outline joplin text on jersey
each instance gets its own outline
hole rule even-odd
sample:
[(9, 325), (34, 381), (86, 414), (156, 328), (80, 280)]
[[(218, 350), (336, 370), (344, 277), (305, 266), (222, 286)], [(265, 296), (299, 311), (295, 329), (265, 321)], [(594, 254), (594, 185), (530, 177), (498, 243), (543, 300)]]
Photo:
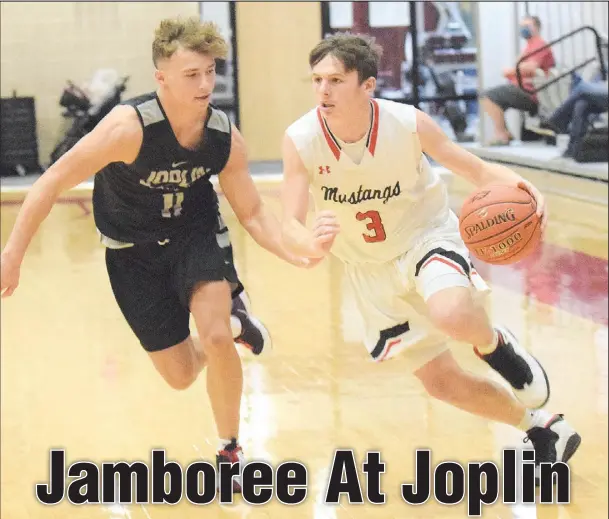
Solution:
[(341, 193), (337, 187), (321, 186), (324, 194), (324, 200), (339, 203), (359, 204), (359, 203), (370, 200), (383, 200), (383, 204), (386, 204), (389, 199), (399, 196), (401, 192), (399, 180), (394, 186), (386, 186), (383, 190), (377, 189), (364, 189), (363, 185), (360, 185), (358, 191), (354, 191), (349, 195)]
[(210, 172), (211, 168), (195, 167), (189, 170), (187, 169), (175, 169), (169, 170), (151, 171), (149, 176), (145, 181), (140, 179), (140, 184), (152, 188), (159, 185), (172, 184), (176, 184), (180, 187), (188, 188), (188, 187), (197, 180)]

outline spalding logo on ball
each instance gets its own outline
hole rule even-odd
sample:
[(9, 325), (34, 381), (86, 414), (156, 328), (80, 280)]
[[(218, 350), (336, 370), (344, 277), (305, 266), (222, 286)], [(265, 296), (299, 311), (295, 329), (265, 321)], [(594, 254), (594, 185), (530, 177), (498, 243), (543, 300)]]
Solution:
[(462, 205), (459, 221), (459, 226), (461, 237), (473, 256), (486, 263), (497, 265), (511, 264), (522, 260), (537, 248), (541, 240), (541, 221), (536, 214), (536, 201), (525, 191), (516, 187), (498, 185), (484, 188), (473, 193)]

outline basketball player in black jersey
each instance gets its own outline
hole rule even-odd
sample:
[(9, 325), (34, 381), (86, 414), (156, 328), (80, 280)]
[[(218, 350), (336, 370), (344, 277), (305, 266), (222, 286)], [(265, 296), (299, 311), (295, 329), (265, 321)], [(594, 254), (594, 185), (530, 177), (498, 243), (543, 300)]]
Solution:
[[(306, 266), (308, 261), (292, 255), (281, 246), (279, 222), (265, 208), (250, 176), (243, 138), (225, 114), (209, 104), (215, 81), (215, 59), (226, 57), (227, 46), (215, 25), (193, 20), (163, 20), (156, 30), (152, 51), (158, 91), (129, 100), (116, 107), (104, 120), (40, 177), (27, 195), (1, 258), (1, 287), (4, 297), (12, 294), (18, 284), (20, 265), (29, 243), (60, 194), (94, 175), (93, 207), (95, 223), (106, 251), (106, 263), (112, 289), (121, 311), (160, 374), (175, 390), (190, 387), (203, 367), (207, 366), (207, 388), (220, 439), (218, 461), (240, 462), (242, 455), (238, 440), (242, 386), (242, 368), (233, 340), (247, 344), (256, 354), (264, 347), (264, 328), (248, 315), (240, 298), (243, 290), (234, 266), (228, 231), (220, 216), (218, 198), (209, 179), (218, 176), (220, 186), (241, 224), (259, 245), (296, 266)], [(193, 315), (202, 346), (192, 340), (189, 328), (189, 314)]]

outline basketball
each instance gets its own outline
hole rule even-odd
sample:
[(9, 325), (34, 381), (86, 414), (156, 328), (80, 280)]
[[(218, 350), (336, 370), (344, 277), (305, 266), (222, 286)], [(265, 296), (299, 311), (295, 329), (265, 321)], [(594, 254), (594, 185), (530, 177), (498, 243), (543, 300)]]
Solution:
[(525, 258), (539, 245), (541, 237), (541, 220), (536, 216), (536, 200), (524, 190), (516, 187), (497, 185), (479, 189), (466, 199), (462, 206), (459, 221), (460, 235), (473, 256), (487, 264), (502, 265), (515, 263)]

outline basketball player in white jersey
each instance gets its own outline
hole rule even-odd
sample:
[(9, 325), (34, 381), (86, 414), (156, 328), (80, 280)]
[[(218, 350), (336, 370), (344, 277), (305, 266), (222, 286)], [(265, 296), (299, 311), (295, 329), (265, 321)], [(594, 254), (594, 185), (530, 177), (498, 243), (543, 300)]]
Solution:
[[(526, 433), (536, 450), (536, 462), (568, 461), (582, 440), (563, 418), (541, 409), (550, 397), (549, 381), (540, 363), (525, 350), (507, 329), (491, 324), (479, 297), (489, 289), (474, 269), (459, 233), (457, 216), (449, 209), (446, 187), (427, 161), (425, 154), (478, 187), (491, 184), (518, 186), (536, 198), (539, 216), (545, 226), (544, 198), (533, 186), (508, 168), (485, 162), (453, 143), (429, 116), (409, 105), (373, 98), (381, 48), (365, 36), (334, 35), (319, 43), (309, 55), (317, 107), (290, 125), (284, 137), (283, 233), (286, 245), (291, 252), (321, 261), (329, 252), (342, 261), (365, 325), (364, 343), (375, 362), (389, 359), (401, 351), (410, 357), (414, 373), (430, 395), (476, 415), (517, 427)], [(472, 345), (477, 355), (505, 379), (513, 388), (513, 395), (500, 385), (462, 370), (446, 345), (447, 338)], [(310, 192), (315, 202), (316, 217), (310, 230), (305, 226)]]

